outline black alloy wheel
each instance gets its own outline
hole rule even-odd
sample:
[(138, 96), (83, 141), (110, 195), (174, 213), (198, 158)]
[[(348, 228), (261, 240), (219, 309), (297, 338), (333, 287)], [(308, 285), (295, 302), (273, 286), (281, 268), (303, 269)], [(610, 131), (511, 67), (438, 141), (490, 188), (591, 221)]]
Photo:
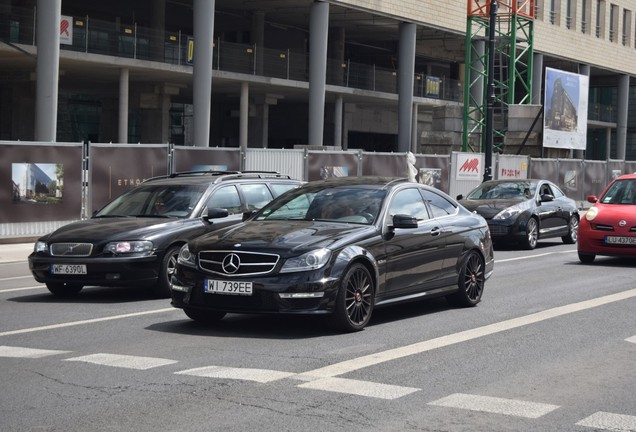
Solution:
[(473, 250), (468, 253), (464, 258), (461, 265), (458, 280), (458, 292), (447, 297), (448, 302), (453, 306), (471, 307), (477, 305), (481, 300), (485, 283), (485, 267), (483, 258), (480, 254)]
[(340, 288), (337, 296), (334, 313), (326, 319), (329, 325), (338, 330), (349, 332), (361, 331), (367, 324), (370, 320), (374, 305), (374, 299), (375, 287), (369, 270), (362, 263), (354, 263), (347, 271), (342, 279)]

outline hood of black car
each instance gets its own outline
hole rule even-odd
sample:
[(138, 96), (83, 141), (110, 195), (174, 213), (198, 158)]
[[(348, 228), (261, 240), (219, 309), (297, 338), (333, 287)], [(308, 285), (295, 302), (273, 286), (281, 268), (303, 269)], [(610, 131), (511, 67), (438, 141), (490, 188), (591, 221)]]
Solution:
[(164, 233), (168, 231), (179, 229), (183, 226), (184, 220), (148, 218), (123, 217), (125, 218), (93, 218), (68, 224), (61, 227), (49, 235), (47, 239), (47, 243), (68, 242), (81, 242), (98, 243), (104, 240), (112, 241), (115, 240), (133, 240), (147, 239), (161, 232)]
[(460, 202), (464, 207), (470, 211), (474, 211), (482, 216), (486, 219), (490, 219), (505, 209), (519, 204), (523, 202), (518, 200), (503, 200), (501, 199), (495, 200), (489, 199), (491, 200), (461, 200)]
[(375, 232), (376, 228), (372, 226), (312, 221), (291, 221), (251, 221), (198, 237), (189, 243), (191, 252), (213, 249), (222, 250), (287, 250), (291, 251), (326, 247), (334, 249), (362, 238)]

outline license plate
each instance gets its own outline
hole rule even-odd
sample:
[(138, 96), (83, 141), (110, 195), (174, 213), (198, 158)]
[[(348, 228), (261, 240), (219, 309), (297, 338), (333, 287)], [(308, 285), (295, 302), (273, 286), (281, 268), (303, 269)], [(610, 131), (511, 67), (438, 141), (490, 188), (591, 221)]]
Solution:
[(205, 279), (204, 290), (207, 293), (211, 293), (233, 295), (252, 295), (252, 282), (227, 281), (223, 280), (217, 280)]
[(636, 236), (634, 237), (618, 236), (607, 236), (605, 239), (606, 244), (630, 245), (636, 245)]
[(72, 265), (68, 264), (51, 264), (51, 274), (79, 275), (83, 275), (87, 274), (86, 265), (80, 264), (74, 264)]

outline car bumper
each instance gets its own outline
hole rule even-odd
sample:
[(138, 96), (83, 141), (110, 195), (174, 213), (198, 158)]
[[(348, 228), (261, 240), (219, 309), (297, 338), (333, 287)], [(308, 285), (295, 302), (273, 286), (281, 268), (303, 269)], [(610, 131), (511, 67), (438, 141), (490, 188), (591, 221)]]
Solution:
[[(158, 257), (155, 255), (138, 257), (96, 258), (85, 257), (81, 258), (53, 257), (33, 254), (28, 257), (29, 267), (35, 280), (41, 283), (63, 283), (87, 286), (91, 285), (98, 286), (152, 286), (157, 282), (159, 269)], [(52, 264), (86, 265), (86, 274), (65, 275), (51, 273)]]
[[(225, 279), (215, 275), (204, 275), (194, 270), (186, 269), (180, 266), (177, 274), (173, 276), (171, 285), (172, 305), (177, 308), (184, 308), (217, 311), (232, 313), (263, 313), (306, 314), (324, 314), (332, 312), (338, 288), (339, 280), (332, 278), (323, 278), (321, 273), (316, 272), (281, 274), (274, 277), (244, 278)], [(245, 282), (252, 282), (252, 295), (234, 295), (210, 293), (204, 292), (204, 278)]]
[[(525, 238), (527, 234), (523, 231), (518, 223), (511, 224), (510, 221), (498, 221), (488, 220), (488, 226), (490, 231), (491, 237), (494, 242), (501, 242), (506, 241), (515, 242)], [(525, 223), (523, 226), (523, 230), (525, 230)]]
[[(610, 233), (602, 231), (593, 230), (587, 227), (583, 227), (579, 229), (577, 244), (577, 250), (579, 254), (612, 256), (619, 256), (636, 257), (636, 232), (618, 233), (614, 232)], [(606, 239), (608, 234), (625, 238), (633, 239), (634, 244), (608, 244)]]

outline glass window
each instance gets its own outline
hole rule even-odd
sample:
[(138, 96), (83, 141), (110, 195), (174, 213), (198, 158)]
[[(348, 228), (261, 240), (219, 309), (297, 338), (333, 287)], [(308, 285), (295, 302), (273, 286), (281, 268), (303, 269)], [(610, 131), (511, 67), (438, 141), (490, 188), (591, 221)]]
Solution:
[(235, 186), (224, 186), (213, 192), (207, 203), (207, 207), (227, 209), (229, 214), (234, 214), (241, 213), (242, 211), (240, 198), (237, 190)]
[(274, 198), (271, 193), (265, 184), (254, 183), (252, 184), (244, 184), (238, 185), (244, 196), (246, 201), (246, 205), (248, 210), (256, 210), (262, 208), (266, 204)]
[(427, 201), (430, 207), (434, 217), (441, 217), (453, 214), (457, 211), (455, 205), (442, 196), (431, 191), (423, 190), (421, 191), (425, 201)]
[(276, 196), (282, 195), (285, 192), (291, 189), (298, 187), (298, 185), (296, 184), (284, 183), (273, 183), (275, 184), (270, 184), (270, 186)]
[(409, 189), (401, 190), (394, 196), (389, 208), (389, 212), (390, 218), (398, 214), (412, 216), (419, 220), (429, 219), (428, 210), (417, 188), (411, 188)]

